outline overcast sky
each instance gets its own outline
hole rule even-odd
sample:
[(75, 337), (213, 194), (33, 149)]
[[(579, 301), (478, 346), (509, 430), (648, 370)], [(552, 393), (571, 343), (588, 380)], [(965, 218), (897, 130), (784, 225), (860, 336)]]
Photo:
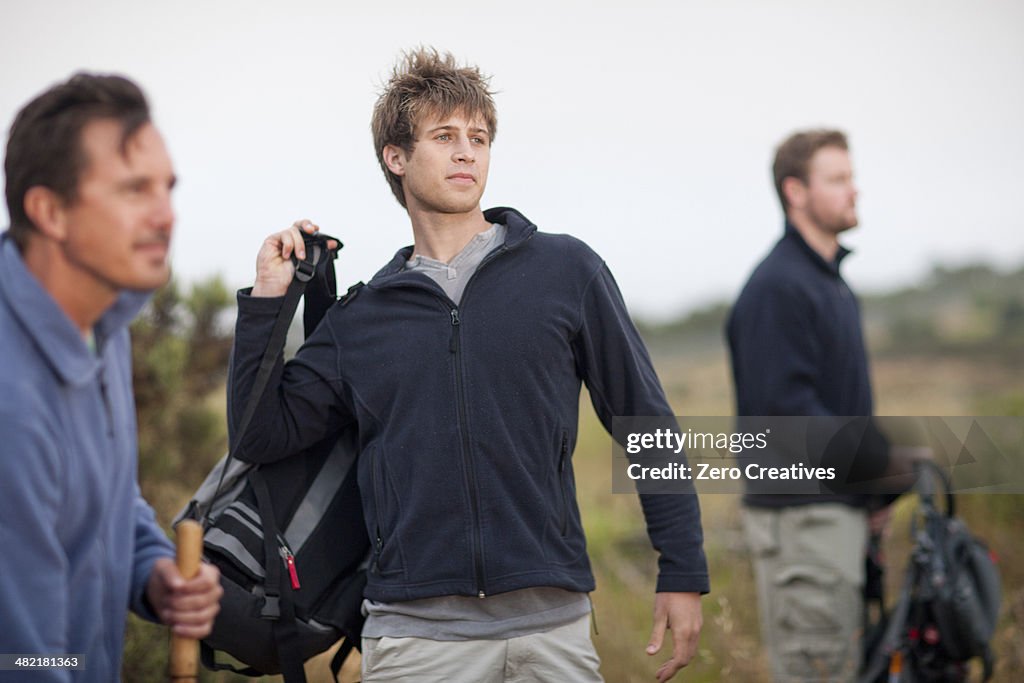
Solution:
[(401, 50), (425, 43), (446, 50), (492, 74), (500, 119), (484, 206), (514, 205), (546, 231), (573, 233), (594, 247), (608, 261), (634, 313), (663, 319), (712, 300), (735, 295), (749, 271), (781, 232), (781, 215), (768, 174), (775, 144), (797, 127), (828, 125), (848, 131), (861, 197), (861, 226), (844, 240), (857, 251), (844, 265), (846, 276), (862, 292), (907, 283), (925, 273), (933, 262), (954, 264), (981, 257), (1004, 267), (1024, 263), (1024, 38), (1024, 4), (1018, 0), (930, 0), (649, 2), (519, 1), (494, 7), (485, 2), (291, 2), (221, 1), (164, 3), (0, 0), (0, 120), (5, 132), (18, 108), (48, 85), (78, 70), (115, 71), (134, 77), (146, 90), (180, 176), (173, 261), (177, 276), (188, 281), (220, 272), (232, 287), (251, 283), (256, 250), (265, 235), (307, 216), (347, 243), (338, 263), (340, 281), (366, 280), (412, 237), (407, 220), (379, 172), (372, 147), (368, 121), (378, 89)]

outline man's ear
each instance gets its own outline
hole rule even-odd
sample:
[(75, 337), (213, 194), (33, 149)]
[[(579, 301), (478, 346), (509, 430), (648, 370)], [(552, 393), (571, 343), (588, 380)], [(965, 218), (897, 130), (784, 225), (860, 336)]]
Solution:
[(389, 144), (384, 146), (382, 153), (382, 157), (388, 169), (397, 176), (404, 176), (407, 159), (407, 154), (405, 150), (398, 146)]
[(64, 200), (51, 189), (40, 185), (30, 187), (24, 196), (23, 205), (26, 215), (40, 233), (57, 241), (63, 241), (67, 235), (67, 206)]
[(783, 179), (782, 190), (789, 206), (793, 208), (802, 209), (806, 205), (807, 195), (807, 186), (798, 178), (790, 176)]

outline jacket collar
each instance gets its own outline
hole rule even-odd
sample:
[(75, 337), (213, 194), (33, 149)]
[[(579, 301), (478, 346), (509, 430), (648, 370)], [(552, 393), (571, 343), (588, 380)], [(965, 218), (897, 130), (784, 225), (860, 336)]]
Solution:
[[(0, 239), (0, 295), (5, 299), (13, 317), (18, 321), (52, 369), (65, 384), (81, 385), (91, 380), (100, 367), (99, 358), (90, 349), (73, 323), (25, 265), (13, 240), (5, 232)], [(123, 292), (96, 324), (95, 333), (97, 348), (101, 355), (105, 341), (131, 321), (146, 303), (151, 293)]]
[(840, 277), (840, 263), (853, 251), (841, 245), (839, 245), (835, 258), (832, 262), (828, 262), (816, 251), (810, 246), (791, 222), (787, 219), (785, 222), (784, 235), (783, 239), (788, 239), (794, 241), (803, 251), (808, 258), (818, 267), (823, 269), (830, 274), (836, 277)]
[[(505, 244), (501, 248), (507, 250), (514, 249), (527, 240), (537, 231), (537, 226), (517, 210), (507, 207), (495, 207), (484, 211), (484, 217), (490, 223), (501, 223), (507, 226), (507, 232)], [(411, 258), (414, 247), (410, 245), (399, 250), (388, 264), (375, 274), (369, 282), (369, 286), (378, 287), (394, 284), (396, 279), (404, 272), (406, 262)], [(416, 280), (422, 279), (417, 275)]]

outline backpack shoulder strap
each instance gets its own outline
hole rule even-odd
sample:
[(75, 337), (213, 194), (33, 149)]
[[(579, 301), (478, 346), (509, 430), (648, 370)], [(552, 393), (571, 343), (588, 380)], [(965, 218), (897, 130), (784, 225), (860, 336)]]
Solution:
[[(334, 282), (333, 251), (326, 249), (326, 239), (337, 239), (321, 234), (317, 236), (303, 235), (306, 242), (306, 258), (300, 261), (293, 256), (295, 263), (294, 277), (290, 283), (277, 316), (252, 387), (250, 395), (235, 433), (235, 444), (231, 445), (217, 487), (209, 505), (205, 510), (200, 511), (200, 519), (206, 527), (208, 514), (221, 494), (224, 477), (235, 457), (235, 446), (241, 439), (250, 423), (275, 366), (285, 346), (288, 330), (300, 300), (306, 290), (307, 283), (319, 274), (326, 280), (329, 274), (332, 287)], [(321, 317), (327, 308), (322, 308)]]
[(337, 256), (337, 252), (343, 245), (339, 239), (320, 233), (317, 240), (309, 247), (315, 250), (320, 248), (319, 241), (326, 245), (327, 240), (335, 240), (339, 245), (337, 250), (331, 250), (321, 258), (315, 258), (312, 275), (304, 295), (304, 306), (303, 319), (304, 335), (307, 339), (313, 332), (328, 310), (337, 300), (337, 289), (335, 269), (333, 263)]

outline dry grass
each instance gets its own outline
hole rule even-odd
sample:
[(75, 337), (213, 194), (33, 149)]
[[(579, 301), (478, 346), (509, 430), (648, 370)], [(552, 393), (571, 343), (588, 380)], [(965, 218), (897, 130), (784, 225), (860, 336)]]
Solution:
[[(594, 599), (601, 634), (595, 638), (606, 680), (613, 682), (651, 681), (661, 658), (648, 658), (643, 651), (651, 624), (655, 558), (647, 540), (640, 511), (634, 495), (610, 494), (610, 441), (584, 399), (580, 441), (574, 458), (580, 499), (598, 584)], [(712, 593), (703, 600), (705, 624), (697, 659), (679, 677), (688, 681), (769, 681), (768, 669), (760, 653), (756, 596), (749, 559), (742, 540), (739, 495), (704, 495), (701, 500), (706, 551), (712, 580)], [(1019, 379), (998, 363), (960, 359), (907, 358), (876, 361), (873, 370), (879, 415), (975, 415), (988, 396), (1012, 393)], [(995, 681), (1014, 683), (1024, 679), (1024, 657), (1019, 646), (1024, 636), (1024, 549), (1018, 540), (1024, 536), (1024, 496), (973, 495), (958, 497), (959, 508), (973, 530), (999, 552), (1004, 584), (1004, 610), (994, 645), (998, 660)], [(732, 412), (731, 378), (724, 353), (710, 353), (655, 360), (674, 409), (681, 415), (725, 415)], [(890, 563), (888, 595), (895, 596), (909, 548), (906, 529), (913, 500), (900, 502), (886, 549)]]
[[(650, 682), (666, 653), (649, 658), (644, 651), (650, 633), (656, 558), (647, 539), (636, 496), (611, 493), (611, 442), (591, 410), (586, 396), (582, 400), (580, 438), (574, 458), (579, 498), (598, 586), (593, 598), (599, 635), (594, 636), (605, 678), (611, 683)], [(756, 599), (749, 560), (742, 539), (738, 495), (706, 495), (701, 499), (706, 550), (712, 578), (712, 593), (703, 600), (705, 625), (697, 658), (677, 679), (694, 682), (733, 681), (760, 683), (770, 680), (760, 651)], [(878, 412), (891, 415), (968, 415), (976, 412), (986, 397), (1018, 390), (1014, 376), (996, 363), (974, 362), (962, 359), (903, 358), (878, 360), (873, 366)], [(995, 680), (1007, 683), (1024, 680), (1024, 657), (1019, 647), (1024, 638), (1024, 548), (1019, 539), (1024, 537), (1024, 509), (1021, 496), (961, 496), (961, 510), (973, 529), (1000, 553), (1005, 589), (1004, 612), (995, 644), (999, 662)], [(728, 415), (732, 410), (731, 380), (724, 351), (709, 351), (655, 360), (675, 410), (682, 415)], [(908, 548), (905, 527), (910, 505), (899, 505), (892, 535), (885, 546), (892, 566), (889, 576), (889, 595), (895, 594)], [(170, 486), (156, 494), (162, 518), (166, 520), (180, 502), (180, 489)], [(329, 654), (307, 664), (310, 683), (327, 683)], [(204, 671), (204, 682), (253, 681)], [(359, 661), (354, 657), (347, 665), (342, 681), (355, 680)], [(280, 682), (280, 677), (265, 677), (262, 682)]]

